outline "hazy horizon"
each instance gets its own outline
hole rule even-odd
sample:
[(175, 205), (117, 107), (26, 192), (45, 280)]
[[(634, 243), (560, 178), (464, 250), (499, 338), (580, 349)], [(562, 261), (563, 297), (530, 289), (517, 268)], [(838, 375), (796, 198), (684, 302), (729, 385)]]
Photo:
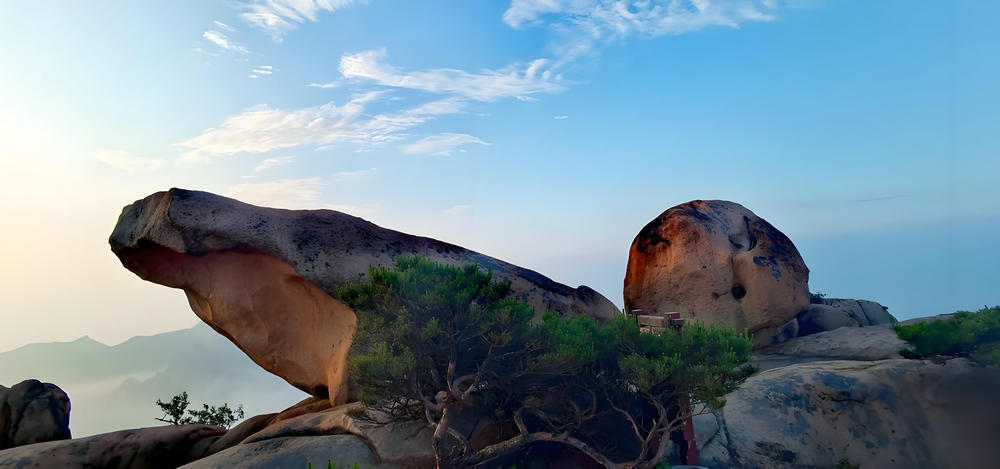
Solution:
[(587, 284), (622, 306), (622, 283), (630, 242), (645, 224), (671, 206), (695, 199), (724, 199), (741, 203), (791, 237), (811, 270), (810, 288), (830, 296), (876, 300), (901, 319), (999, 304), (1000, 254), (993, 245), (1000, 228), (1000, 199), (995, 189), (1000, 167), (999, 31), (991, 23), (1000, 11), (997, 3), (846, 2), (830, 0), (739, 0), (616, 3), (604, 0), (532, 2), (247, 1), (185, 2), (11, 2), (0, 5), (0, 61), (0, 192), (0, 237), (1, 353), (32, 343), (73, 341), (84, 335), (111, 346), (137, 336), (189, 328), (199, 322), (181, 292), (143, 281), (122, 267), (106, 243), (122, 207), (153, 192), (176, 187), (209, 191), (263, 206), (338, 209), (395, 230), (440, 239), (528, 268), (571, 286)]

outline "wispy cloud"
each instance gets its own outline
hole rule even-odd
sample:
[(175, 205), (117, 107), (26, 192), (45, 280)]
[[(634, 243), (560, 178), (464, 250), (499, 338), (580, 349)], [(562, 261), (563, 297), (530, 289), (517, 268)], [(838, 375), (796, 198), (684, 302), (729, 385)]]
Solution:
[(337, 173), (332, 174), (330, 179), (333, 181), (337, 181), (354, 180), (366, 177), (371, 175), (377, 172), (377, 168), (368, 168), (370, 169), (335, 172)]
[(219, 28), (229, 32), (236, 32), (236, 29), (224, 23), (217, 20), (216, 20), (212, 22)]
[(403, 147), (403, 152), (411, 154), (450, 155), (454, 150), (464, 151), (459, 149), (463, 146), (469, 144), (490, 145), (476, 137), (467, 134), (453, 133), (442, 133), (437, 135), (424, 138), (416, 142)]
[(333, 88), (340, 86), (335, 82), (321, 83), (317, 83), (313, 82), (315, 83), (310, 83), (305, 86), (309, 87), (320, 88), (326, 89)]
[(265, 159), (253, 169), (254, 173), (260, 173), (276, 167), (287, 165), (291, 163), (295, 159), (291, 156), (284, 156), (280, 157), (270, 158)]
[(319, 203), (323, 186), (321, 178), (307, 178), (305, 179), (287, 179), (271, 182), (239, 184), (228, 189), (224, 195), (252, 204), (265, 206), (298, 209), (316, 208)]
[(106, 149), (89, 152), (89, 156), (98, 160), (107, 165), (131, 172), (146, 172), (154, 170), (164, 166), (165, 162), (163, 159), (141, 156), (132, 153), (127, 151), (117, 150)]
[(332, 103), (298, 110), (286, 111), (262, 105), (253, 107), (225, 119), (219, 127), (207, 130), (198, 136), (174, 145), (191, 150), (181, 157), (184, 162), (197, 162), (210, 156), (229, 155), (243, 152), (258, 153), (307, 144), (326, 145), (352, 142), (366, 147), (403, 139), (401, 132), (441, 115), (459, 113), (464, 105), (460, 100), (448, 99), (433, 101), (416, 107), (395, 112), (372, 115), (366, 113), (366, 106), (385, 94), (376, 91), (355, 97), (341, 106)]
[(245, 54), (249, 52), (246, 48), (239, 44), (230, 40), (224, 33), (214, 30), (210, 30), (203, 33), (203, 37), (214, 44), (221, 49), (237, 53)]
[(557, 115), (552, 117), (554, 118), (552, 119), (559, 120), (564, 120), (569, 118), (569, 116), (567, 115)]
[(252, 2), (243, 4), (244, 13), (239, 14), (245, 21), (271, 35), (273, 39), (280, 41), (284, 34), (297, 28), (301, 23), (317, 21), (317, 14), (323, 11), (330, 12), (358, 3), (367, 3), (367, 0), (256, 0)]
[(245, 183), (233, 186), (224, 192), (226, 196), (251, 204), (270, 207), (276, 207), (290, 209), (326, 209), (339, 211), (360, 217), (372, 217), (378, 210), (374, 207), (327, 203), (323, 201), (323, 191), (328, 183), (322, 178), (314, 177), (298, 179), (284, 179), (270, 182), (252, 183)]
[(456, 216), (462, 214), (471, 210), (474, 206), (470, 204), (459, 204), (461, 205), (456, 205), (449, 208), (443, 211), (444, 214), (450, 216)]
[(540, 26), (549, 28), (556, 32), (559, 38), (553, 45), (563, 61), (568, 61), (587, 53), (600, 43), (633, 35), (652, 37), (681, 34), (712, 26), (738, 27), (745, 22), (773, 20), (773, 11), (778, 7), (775, 0), (543, 0), (512, 0), (502, 19), (510, 26), (518, 29), (531, 26)]
[(252, 73), (250, 77), (252, 78), (256, 78), (262, 75), (267, 76), (273, 74), (275, 70), (272, 66), (268, 65), (262, 65), (264, 66), (259, 66), (252, 69)]
[(443, 94), (450, 94), (479, 101), (493, 101), (504, 98), (513, 97), (524, 100), (533, 94), (544, 93), (557, 93), (564, 90), (564, 86), (560, 83), (562, 77), (549, 70), (545, 59), (538, 59), (526, 65), (511, 65), (499, 70), (485, 69), (473, 74), (462, 70), (444, 68), (413, 72), (405, 72), (383, 61), (387, 54), (384, 50), (371, 50), (343, 56), (340, 63), (340, 71), (345, 78), (369, 80), (384, 86), (411, 89)]

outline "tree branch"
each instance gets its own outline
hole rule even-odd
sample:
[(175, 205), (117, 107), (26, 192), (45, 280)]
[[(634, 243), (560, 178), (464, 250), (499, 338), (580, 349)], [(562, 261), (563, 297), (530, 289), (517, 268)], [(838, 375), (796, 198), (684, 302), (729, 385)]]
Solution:
[(567, 434), (556, 434), (548, 432), (534, 432), (519, 435), (510, 439), (485, 447), (461, 459), (460, 467), (470, 467), (508, 454), (528, 444), (541, 441), (558, 442), (571, 447), (585, 454), (606, 468), (615, 468), (619, 466), (586, 443)]
[[(628, 421), (634, 432), (637, 440), (641, 442), (645, 441), (639, 428), (639, 426), (631, 415), (625, 410), (617, 406), (611, 397), (605, 390), (605, 396), (610, 406), (616, 411), (622, 414), (626, 419)], [(647, 445), (643, 444), (641, 452), (638, 458), (640, 460), (645, 457), (647, 450)]]
[(447, 369), (446, 376), (446, 380), (445, 384), (448, 392), (453, 398), (458, 399), (460, 398), (460, 394), (456, 392), (453, 386), (454, 376), (456, 366), (455, 355), (458, 353), (452, 349), (452, 353), (449, 358), (449, 363)]

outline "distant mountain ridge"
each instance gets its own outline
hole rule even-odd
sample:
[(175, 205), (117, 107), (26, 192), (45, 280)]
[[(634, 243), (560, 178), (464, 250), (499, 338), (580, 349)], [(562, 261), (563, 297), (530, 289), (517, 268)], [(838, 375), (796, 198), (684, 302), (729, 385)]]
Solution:
[(9, 385), (32, 378), (57, 384), (69, 395), (72, 407), (70, 425), (74, 437), (84, 436), (122, 429), (160, 425), (154, 418), (161, 417), (155, 404), (156, 399), (166, 399), (182, 391), (189, 392), (192, 407), (205, 403), (217, 405), (227, 401), (230, 405), (243, 404), (248, 417), (257, 414), (278, 411), (308, 396), (278, 377), (267, 372), (254, 363), (232, 343), (202, 322), (192, 328), (148, 336), (137, 336), (115, 346), (108, 346), (85, 336), (72, 342), (34, 343), (0, 354), (0, 384)]

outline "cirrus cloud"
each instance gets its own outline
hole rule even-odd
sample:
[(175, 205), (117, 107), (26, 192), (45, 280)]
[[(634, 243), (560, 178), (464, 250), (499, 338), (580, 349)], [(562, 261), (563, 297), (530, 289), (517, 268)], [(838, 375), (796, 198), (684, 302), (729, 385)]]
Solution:
[(403, 147), (403, 152), (411, 154), (425, 154), (446, 156), (451, 154), (454, 150), (464, 151), (459, 148), (468, 144), (491, 145), (472, 135), (457, 133), (442, 133), (437, 135), (424, 138), (416, 142)]
[(774, 19), (773, 12), (779, 7), (775, 0), (513, 0), (501, 19), (516, 30), (531, 26), (545, 27), (555, 31), (557, 39), (551, 44), (564, 63), (589, 52), (602, 42), (636, 35), (647, 37), (682, 34), (713, 26), (737, 28), (745, 22), (770, 21)]
[(214, 44), (221, 49), (232, 52), (244, 54), (250, 52), (245, 47), (229, 39), (225, 34), (215, 30), (210, 30), (203, 33), (203, 37)]
[(386, 50), (382, 49), (344, 55), (340, 62), (340, 72), (345, 78), (371, 81), (379, 85), (423, 91), (440, 94), (450, 94), (474, 100), (487, 102), (512, 97), (523, 100), (532, 100), (529, 95), (543, 93), (559, 93), (566, 88), (560, 83), (562, 77), (548, 68), (546, 59), (537, 59), (526, 65), (510, 65), (498, 70), (484, 69), (474, 73), (456, 69), (443, 68), (412, 72), (405, 72), (384, 61), (387, 56)]
[(240, 14), (242, 18), (253, 26), (270, 34), (273, 39), (280, 41), (284, 34), (297, 28), (301, 24), (307, 22), (316, 22), (321, 11), (332, 12), (356, 3), (367, 3), (367, 0), (258, 0), (251, 3), (243, 4), (244, 13)]
[(226, 118), (218, 128), (209, 129), (198, 136), (173, 145), (190, 150), (182, 156), (182, 161), (189, 162), (201, 161), (211, 156), (222, 156), (240, 153), (264, 153), (272, 150), (308, 144), (326, 146), (341, 143), (352, 143), (367, 147), (404, 139), (400, 133), (440, 115), (459, 113), (464, 105), (460, 100), (448, 99), (429, 102), (416, 107), (395, 112), (371, 115), (366, 112), (366, 106), (385, 94), (378, 92), (371, 92), (355, 97), (340, 107), (333, 102), (322, 105), (296, 110), (286, 111), (261, 105), (247, 109), (240, 113)]

